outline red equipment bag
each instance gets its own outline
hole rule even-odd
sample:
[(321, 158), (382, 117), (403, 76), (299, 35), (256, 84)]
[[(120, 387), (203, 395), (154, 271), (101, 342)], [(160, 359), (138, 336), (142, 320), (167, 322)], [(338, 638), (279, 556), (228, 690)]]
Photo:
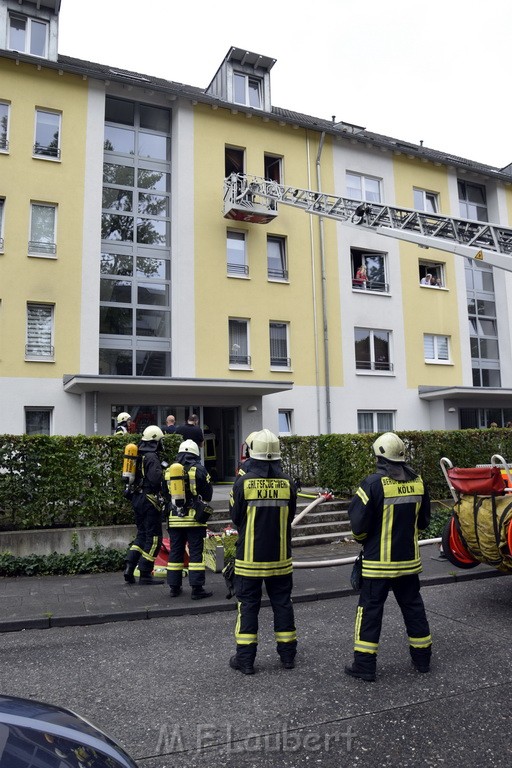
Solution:
[(490, 467), (460, 468), (455, 467), (447, 469), (447, 474), (451, 484), (455, 490), (462, 494), (475, 495), (484, 495), (503, 494), (505, 487), (505, 482), (499, 468), (495, 466)]

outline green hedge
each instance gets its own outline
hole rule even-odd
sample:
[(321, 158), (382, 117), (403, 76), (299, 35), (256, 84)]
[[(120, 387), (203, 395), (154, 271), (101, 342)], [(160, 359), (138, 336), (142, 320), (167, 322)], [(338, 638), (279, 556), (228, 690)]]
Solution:
[(111, 572), (122, 570), (125, 565), (126, 551), (106, 548), (98, 546), (84, 551), (73, 550), (68, 554), (53, 553), (49, 555), (43, 555), (15, 556), (9, 553), (0, 553), (0, 577), (57, 575)]
[[(18, 530), (57, 526), (93, 526), (132, 523), (132, 509), (123, 496), (122, 470), (124, 447), (128, 442), (139, 442), (139, 435), (96, 437), (83, 436), (65, 437), (0, 435), (0, 529)], [(377, 435), (335, 434), (316, 437), (287, 437), (281, 439), (283, 468), (294, 478), (299, 478), (304, 486), (330, 488), (340, 497), (350, 497), (363, 477), (374, 470), (375, 463), (371, 446)], [(489, 462), (493, 453), (501, 454), (508, 462), (512, 461), (512, 429), (499, 428), (483, 430), (408, 432), (399, 433), (406, 443), (411, 463), (423, 476), (429, 487), (433, 499), (445, 499), (450, 496), (439, 464), (439, 459), (446, 455), (455, 466), (472, 466)], [(170, 462), (175, 456), (181, 439), (179, 435), (166, 435), (163, 442), (164, 454)]]

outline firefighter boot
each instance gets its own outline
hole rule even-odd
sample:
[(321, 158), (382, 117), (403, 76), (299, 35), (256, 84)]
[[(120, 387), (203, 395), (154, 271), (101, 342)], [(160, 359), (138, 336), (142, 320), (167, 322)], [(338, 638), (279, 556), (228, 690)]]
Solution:
[(191, 599), (195, 600), (207, 598), (213, 595), (213, 591), (206, 591), (203, 586), (193, 586), (192, 589)]
[(248, 660), (244, 660), (239, 658), (237, 654), (234, 654), (229, 660), (229, 666), (235, 670), (239, 670), (242, 674), (247, 675), (251, 675), (255, 672), (253, 664)]
[(140, 572), (139, 583), (141, 585), (159, 585), (163, 584), (163, 579), (155, 579), (150, 571), (148, 572)]
[(354, 655), (354, 662), (350, 665), (345, 666), (344, 670), (347, 675), (367, 681), (371, 682), (376, 680), (376, 655), (367, 653), (355, 652)]
[(129, 584), (134, 584), (136, 580), (135, 581), (134, 571), (137, 563), (131, 563), (128, 559), (125, 563), (125, 567), (123, 575), (125, 581)]

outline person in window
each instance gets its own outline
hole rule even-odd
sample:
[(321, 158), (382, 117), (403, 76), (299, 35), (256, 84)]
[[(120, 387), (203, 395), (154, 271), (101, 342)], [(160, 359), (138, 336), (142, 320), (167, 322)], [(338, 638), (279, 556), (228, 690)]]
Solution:
[(354, 287), (361, 289), (366, 289), (368, 279), (367, 272), (365, 265), (361, 265), (357, 270), (353, 283)]
[(428, 273), (420, 280), (420, 285), (426, 285), (430, 286), (433, 282), (433, 278), (432, 274)]
[(439, 277), (438, 277), (434, 279), (433, 284), (436, 287), (443, 287), (442, 284), (441, 278)]

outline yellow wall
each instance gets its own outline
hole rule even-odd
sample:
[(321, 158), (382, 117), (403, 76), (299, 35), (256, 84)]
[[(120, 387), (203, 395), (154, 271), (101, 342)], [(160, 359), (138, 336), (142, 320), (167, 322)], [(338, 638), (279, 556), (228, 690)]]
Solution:
[[(195, 184), (196, 216), (195, 221), (197, 334), (196, 339), (197, 376), (204, 377), (292, 380), (298, 385), (315, 385), (315, 358), (311, 255), (313, 247), (318, 308), (316, 322), (320, 355), (319, 368), (323, 371), (321, 299), (321, 282), (319, 270), (319, 218), (281, 204), (276, 220), (267, 225), (229, 221), (223, 217), (222, 185), (225, 168), (225, 146), (233, 146), (246, 150), (246, 170), (248, 174), (263, 176), (265, 153), (283, 157), (284, 182), (306, 188), (316, 186), (316, 162), (319, 134), (311, 135), (308, 158), (307, 133), (303, 130), (230, 113), (226, 110), (211, 111), (208, 107), (198, 106), (195, 112)], [(336, 232), (334, 222), (326, 221), (325, 232), (326, 252), (328, 256), (328, 305), (330, 309), (331, 350), (341, 350), (336, 242)], [(228, 321), (230, 317), (250, 319), (250, 352), (253, 371), (229, 371)], [(269, 320), (290, 322), (290, 352), (292, 371), (270, 371)], [(247, 232), (249, 279), (226, 277), (226, 234), (229, 229)], [(275, 283), (267, 281), (267, 234), (287, 237), (289, 284)], [(334, 189), (331, 146), (327, 141), (322, 153), (322, 180), (325, 190)], [(331, 375), (333, 383), (341, 382), (341, 355), (331, 353)], [(224, 311), (216, 315), (209, 311), (210, 298), (224, 296)]]
[[(57, 377), (79, 368), (81, 296), (81, 260), (83, 229), (83, 197), (85, 162), (87, 99), (87, 82), (78, 77), (30, 66), (0, 59), (0, 99), (10, 102), (9, 154), (0, 154), (0, 196), (5, 197), (4, 226), (5, 253), (0, 256), (0, 298), (2, 302), (2, 335), (9, 334), (9, 344), (3, 344), (0, 365), (1, 376), (26, 377)], [(26, 306), (29, 301), (55, 304), (55, 363), (24, 362), (23, 355), (26, 339)], [(28, 248), (31, 202), (57, 203), (57, 259), (28, 257)], [(60, 162), (32, 158), (34, 139), (36, 107), (62, 112)]]
[[(406, 344), (407, 382), (411, 388), (421, 385), (452, 386), (462, 384), (462, 374), (458, 301), (465, 302), (465, 284), (456, 285), (454, 260), (462, 257), (442, 251), (418, 248), (415, 244), (400, 242), (404, 329)], [(396, 198), (398, 206), (413, 208), (413, 187), (439, 193), (440, 214), (450, 215), (447, 170), (404, 158), (397, 158), (394, 165)], [(423, 333), (450, 336), (451, 365), (426, 364), (424, 360)], [(437, 290), (419, 287), (419, 260), (444, 264), (446, 290)]]

